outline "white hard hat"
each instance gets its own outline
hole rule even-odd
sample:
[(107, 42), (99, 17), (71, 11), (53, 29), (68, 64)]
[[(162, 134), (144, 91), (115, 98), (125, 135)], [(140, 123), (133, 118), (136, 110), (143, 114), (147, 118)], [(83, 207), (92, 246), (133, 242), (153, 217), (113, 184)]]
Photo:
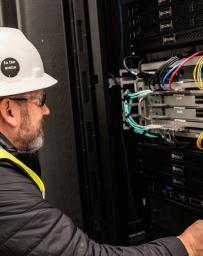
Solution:
[(37, 90), (49, 87), (57, 83), (57, 80), (53, 78), (44, 72), (43, 64), (40, 56), (37, 50), (19, 29), (10, 28), (6, 27), (0, 27), (0, 97), (3, 96), (13, 95), (28, 92)]

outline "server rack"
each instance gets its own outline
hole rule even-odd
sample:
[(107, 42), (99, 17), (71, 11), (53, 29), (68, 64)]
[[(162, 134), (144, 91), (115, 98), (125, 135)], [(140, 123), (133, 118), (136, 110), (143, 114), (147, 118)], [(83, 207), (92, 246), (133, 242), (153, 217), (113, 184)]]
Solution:
[[(124, 129), (134, 126), (141, 135), (134, 135), (140, 137), (140, 142), (134, 144), (138, 149), (138, 154), (135, 153), (137, 170), (143, 182), (143, 195), (144, 203), (142, 207), (146, 209), (148, 225), (147, 233), (151, 239), (165, 235), (178, 234), (194, 221), (202, 216), (202, 194), (201, 159), (202, 152), (199, 138), (202, 131), (201, 122), (201, 89), (197, 83), (195, 73), (199, 58), (193, 59), (187, 64), (183, 64), (183, 70), (176, 75), (174, 85), (182, 81), (182, 89), (175, 92), (171, 86), (170, 80), (161, 80), (161, 72), (167, 71), (166, 60), (174, 56), (183, 60), (202, 49), (202, 2), (184, 1), (184, 16), (181, 8), (183, 1), (151, 1), (149, 5), (138, 1), (122, 1), (123, 13), (123, 24), (125, 33), (124, 40), (127, 69), (121, 73), (122, 102), (129, 102), (129, 92), (138, 92), (147, 89), (152, 89), (144, 105), (143, 100), (130, 102), (132, 111), (131, 117), (135, 120), (133, 124), (128, 121), (128, 115), (124, 113)], [(162, 126), (164, 132), (156, 138), (146, 131), (140, 130), (146, 125), (151, 125), (153, 130), (157, 124)], [(136, 128), (136, 121), (141, 127)], [(179, 122), (186, 122), (182, 126)], [(162, 143), (158, 138), (162, 137)], [(159, 77), (155, 79), (157, 73)], [(151, 75), (152, 80), (148, 79)]]

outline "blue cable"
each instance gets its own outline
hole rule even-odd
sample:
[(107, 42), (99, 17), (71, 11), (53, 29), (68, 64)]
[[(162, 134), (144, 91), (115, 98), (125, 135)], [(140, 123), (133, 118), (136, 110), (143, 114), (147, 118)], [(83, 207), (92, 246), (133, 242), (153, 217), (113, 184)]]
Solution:
[(169, 76), (181, 63), (180, 63), (176, 65), (167, 72), (162, 81), (161, 85), (162, 89), (165, 89), (165, 86), (164, 85), (166, 80)]

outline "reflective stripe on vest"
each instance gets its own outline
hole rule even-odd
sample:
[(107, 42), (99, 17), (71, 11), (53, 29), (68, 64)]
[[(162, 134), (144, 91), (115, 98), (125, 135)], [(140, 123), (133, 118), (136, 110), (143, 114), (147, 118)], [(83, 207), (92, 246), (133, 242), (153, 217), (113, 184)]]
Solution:
[(43, 200), (45, 197), (45, 187), (42, 181), (38, 175), (22, 162), (10, 153), (4, 149), (2, 148), (0, 148), (0, 159), (7, 159), (9, 160), (18, 166), (20, 166), (31, 179), (37, 186), (41, 192), (42, 194)]

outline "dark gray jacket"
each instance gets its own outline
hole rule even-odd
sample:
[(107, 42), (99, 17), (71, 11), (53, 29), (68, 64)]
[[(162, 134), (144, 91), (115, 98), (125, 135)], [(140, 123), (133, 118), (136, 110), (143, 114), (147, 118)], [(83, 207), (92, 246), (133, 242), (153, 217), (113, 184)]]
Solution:
[[(186, 256), (188, 255), (183, 245), (180, 240), (174, 237), (165, 238), (153, 241), (153, 242), (136, 247), (115, 247), (107, 245), (102, 245), (95, 242), (73, 224), (71, 220), (59, 210), (49, 205), (42, 197), (41, 193), (33, 182), (23, 173), (21, 169), (12, 163), (1, 160), (0, 165), (0, 256), (23, 256), (27, 255), (32, 256), (82, 256), (117, 256), (132, 256), (156, 256)], [(11, 145), (6, 145), (7, 149), (14, 152)]]

